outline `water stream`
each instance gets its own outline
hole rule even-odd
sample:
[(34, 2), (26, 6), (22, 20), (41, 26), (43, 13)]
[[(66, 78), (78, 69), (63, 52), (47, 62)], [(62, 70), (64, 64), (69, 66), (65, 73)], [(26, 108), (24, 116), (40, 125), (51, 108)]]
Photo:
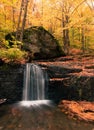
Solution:
[(80, 121), (70, 119), (55, 106), (48, 106), (47, 104), (35, 106), (35, 105), (28, 107), (20, 106), (17, 104), (13, 104), (15, 105), (4, 105), (0, 107), (0, 130), (94, 130), (94, 124), (91, 124)]
[(25, 73), (24, 82), (23, 99), (22, 101), (11, 105), (5, 104), (0, 106), (0, 130), (94, 130), (94, 124), (87, 123), (85, 122), (81, 122), (76, 120), (70, 119), (54, 105), (51, 101), (47, 100), (46, 101), (45, 90), (45, 86), (47, 78), (47, 75), (45, 80), (45, 74), (44, 73), (39, 66), (32, 64), (27, 64), (26, 67)]

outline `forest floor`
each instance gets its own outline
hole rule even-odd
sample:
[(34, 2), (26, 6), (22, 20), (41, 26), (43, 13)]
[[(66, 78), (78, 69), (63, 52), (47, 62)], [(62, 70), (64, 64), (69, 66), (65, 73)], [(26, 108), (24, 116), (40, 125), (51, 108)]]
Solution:
[(61, 110), (63, 112), (68, 115), (69, 118), (72, 118), (76, 120), (76, 119), (88, 122), (90, 122), (94, 123), (94, 102), (80, 101), (74, 101), (62, 100), (58, 106)]

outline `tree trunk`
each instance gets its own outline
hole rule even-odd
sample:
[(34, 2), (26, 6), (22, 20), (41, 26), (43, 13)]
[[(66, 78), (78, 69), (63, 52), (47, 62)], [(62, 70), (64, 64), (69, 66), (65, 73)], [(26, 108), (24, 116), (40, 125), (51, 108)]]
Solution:
[[(64, 50), (65, 54), (67, 54), (68, 56), (69, 52), (70, 43), (69, 34), (69, 29), (65, 29), (63, 31), (63, 38)], [(64, 29), (66, 27), (66, 26), (69, 22), (69, 18), (66, 14), (64, 18), (64, 16), (62, 17), (63, 25), (62, 23)]]
[(24, 13), (24, 15), (22, 23), (22, 27), (21, 31), (20, 40), (22, 43), (23, 39), (23, 34), (25, 26), (27, 13), (28, 4), (29, 0), (25, 0)]
[(12, 15), (13, 27), (13, 32), (15, 29), (15, 10), (13, 6), (12, 9)]
[(21, 3), (19, 16), (18, 21), (16, 34), (16, 39), (21, 40), (19, 39), (20, 31), (20, 26), (22, 14), (22, 11), (24, 7), (24, 0), (22, 0)]
[(72, 28), (72, 43), (74, 43), (74, 39), (75, 35), (74, 28)]
[(85, 52), (85, 39), (84, 32), (84, 28), (82, 26), (82, 31), (81, 36), (82, 34), (81, 38), (82, 48), (83, 55)]

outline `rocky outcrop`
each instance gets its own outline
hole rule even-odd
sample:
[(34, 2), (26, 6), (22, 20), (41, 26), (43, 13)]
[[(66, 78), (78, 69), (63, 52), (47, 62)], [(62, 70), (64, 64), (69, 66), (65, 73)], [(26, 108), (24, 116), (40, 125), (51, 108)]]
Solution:
[(61, 57), (59, 61), (57, 61), (57, 60), (53, 62), (39, 62), (40, 65), (46, 68), (47, 71), (49, 76), (49, 89), (48, 95), (49, 93), (49, 98), (56, 101), (57, 102), (63, 99), (70, 100), (79, 100), (94, 101), (94, 68), (90, 67), (91, 66), (87, 67), (88, 63), (92, 64), (92, 59), (91, 62), (89, 61), (90, 57), (88, 60), (84, 59), (76, 60), (72, 58), (67, 58), (69, 59), (63, 57), (61, 62)]
[(24, 67), (25, 66), (14, 67), (16, 66), (9, 66), (5, 65), (7, 66), (2, 66), (2, 69), (0, 66), (0, 99), (7, 99), (7, 102), (13, 102), (22, 100), (23, 83)]
[[(27, 60), (31, 61), (33, 59), (48, 59), (56, 57), (63, 55), (65, 55), (58, 42), (55, 38), (55, 37), (42, 27), (38, 27), (34, 26), (35, 27), (31, 27), (24, 30), (23, 38), (23, 42), (24, 44), (22, 48), (26, 51), (28, 52), (28, 55), (29, 59)], [(12, 33), (5, 36), (6, 40), (11, 40), (10, 43), (11, 47), (13, 43), (11, 41), (13, 40), (11, 35), (15, 35), (15, 33)]]
[[(85, 62), (85, 61), (88, 62), (89, 61), (91, 63), (89, 60), (85, 60), (83, 65), (83, 61), (82, 63), (77, 60), (77, 63), (76, 61), (72, 59), (68, 59), (68, 62), (63, 56), (63, 61), (56, 61), (58, 60), (51, 62), (34, 61), (34, 63), (40, 65), (42, 69), (48, 73), (48, 78), (49, 76), (48, 82), (49, 80), (48, 86), (46, 90), (47, 93), (46, 94), (48, 98), (49, 99), (53, 100), (58, 103), (61, 100), (79, 100), (94, 101), (94, 68), (93, 66), (89, 66), (89, 68)], [(21, 100), (22, 96), (23, 83), (24, 75), (24, 65), (20, 66), (18, 66), (14, 67), (14, 66), (9, 68), (6, 66), (2, 70), (0, 67), (0, 98), (7, 98), (8, 100), (15, 101)]]

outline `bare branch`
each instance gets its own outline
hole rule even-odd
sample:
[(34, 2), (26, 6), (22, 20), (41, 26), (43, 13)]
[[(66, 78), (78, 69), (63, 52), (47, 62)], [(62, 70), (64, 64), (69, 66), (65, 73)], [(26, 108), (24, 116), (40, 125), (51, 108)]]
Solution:
[(87, 1), (85, 0), (83, 0), (81, 3), (76, 6), (71, 14), (73, 14), (80, 6), (81, 5), (85, 2)]

